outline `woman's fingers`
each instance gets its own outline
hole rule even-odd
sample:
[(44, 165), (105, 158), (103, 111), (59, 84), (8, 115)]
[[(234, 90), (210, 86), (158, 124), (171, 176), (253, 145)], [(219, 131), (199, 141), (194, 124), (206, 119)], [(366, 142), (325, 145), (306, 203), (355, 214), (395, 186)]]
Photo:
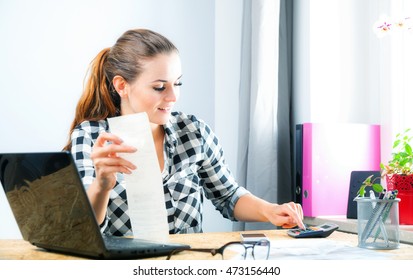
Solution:
[(115, 144), (122, 144), (123, 142), (123, 140), (119, 137), (111, 133), (103, 132), (101, 132), (98, 137), (94, 146), (97, 147), (103, 147), (106, 143), (107, 142), (111, 142)]
[(305, 227), (303, 221), (303, 213), (301, 205), (293, 202), (291, 202), (284, 204), (286, 207), (286, 212), (291, 219), (290, 222), (285, 225), (287, 227), (291, 226), (292, 225), (297, 225), (301, 228), (304, 229)]
[(131, 171), (137, 168), (135, 165), (121, 157), (101, 157), (95, 159), (94, 162), (96, 168), (99, 168), (101, 173), (105, 173), (121, 172), (129, 174), (131, 173)]
[(137, 151), (135, 147), (124, 145), (122, 139), (111, 133), (102, 132), (97, 139), (93, 147), (91, 158), (95, 167), (96, 178), (99, 183), (100, 187), (104, 189), (113, 188), (116, 182), (116, 173), (120, 173), (131, 174), (133, 170), (137, 168), (134, 164), (118, 155), (121, 153), (133, 153)]
[(134, 147), (122, 144), (108, 144), (102, 147), (94, 147), (92, 154), (92, 157), (96, 158), (103, 157), (118, 157), (118, 153), (133, 153), (137, 151), (138, 150)]

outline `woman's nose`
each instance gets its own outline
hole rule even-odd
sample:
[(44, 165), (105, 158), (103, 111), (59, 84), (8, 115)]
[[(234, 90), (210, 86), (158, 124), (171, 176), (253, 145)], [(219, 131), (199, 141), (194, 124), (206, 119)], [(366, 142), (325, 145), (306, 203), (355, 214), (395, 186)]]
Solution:
[(176, 102), (177, 99), (179, 95), (179, 88), (175, 87), (171, 87), (168, 91), (166, 97), (165, 95), (165, 100), (169, 102)]

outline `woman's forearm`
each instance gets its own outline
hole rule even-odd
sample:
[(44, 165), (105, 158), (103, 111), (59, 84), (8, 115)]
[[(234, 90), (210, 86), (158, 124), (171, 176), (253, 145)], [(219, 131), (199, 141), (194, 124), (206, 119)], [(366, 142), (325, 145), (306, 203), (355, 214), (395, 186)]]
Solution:
[(87, 190), (87, 194), (92, 207), (95, 213), (95, 216), (97, 220), (98, 224), (102, 224), (104, 220), (106, 215), (108, 203), (109, 199), (110, 191), (106, 190), (102, 190), (97, 184), (97, 180), (94, 180)]
[(268, 202), (257, 197), (251, 194), (247, 194), (240, 197), (235, 206), (234, 215), (237, 220), (249, 222), (268, 222), (268, 220), (263, 213), (264, 213), (264, 208), (268, 206)]

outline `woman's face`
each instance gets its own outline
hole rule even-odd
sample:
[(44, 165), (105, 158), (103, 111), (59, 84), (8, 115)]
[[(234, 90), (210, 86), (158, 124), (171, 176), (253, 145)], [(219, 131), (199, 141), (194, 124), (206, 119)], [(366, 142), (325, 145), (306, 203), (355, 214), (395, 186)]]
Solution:
[(122, 115), (142, 112), (146, 112), (151, 123), (159, 125), (163, 125), (169, 120), (170, 114), (176, 101), (178, 100), (180, 94), (181, 78), (182, 74), (180, 57), (175, 51), (168, 54), (160, 54), (143, 62), (143, 70), (139, 77), (132, 83), (127, 85), (126, 95), (121, 97), (121, 110)]

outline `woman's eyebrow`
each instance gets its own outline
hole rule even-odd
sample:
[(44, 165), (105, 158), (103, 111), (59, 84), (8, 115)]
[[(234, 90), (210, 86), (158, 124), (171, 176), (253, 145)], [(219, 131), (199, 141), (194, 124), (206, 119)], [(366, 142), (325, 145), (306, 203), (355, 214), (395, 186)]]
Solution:
[(169, 81), (161, 79), (157, 79), (157, 80), (152, 81), (152, 83), (157, 82), (167, 83)]
[[(157, 82), (167, 83), (169, 81), (162, 79), (158, 79), (153, 81), (152, 82), (152, 83)], [(177, 79), (177, 80), (181, 79), (183, 75), (180, 75)]]

